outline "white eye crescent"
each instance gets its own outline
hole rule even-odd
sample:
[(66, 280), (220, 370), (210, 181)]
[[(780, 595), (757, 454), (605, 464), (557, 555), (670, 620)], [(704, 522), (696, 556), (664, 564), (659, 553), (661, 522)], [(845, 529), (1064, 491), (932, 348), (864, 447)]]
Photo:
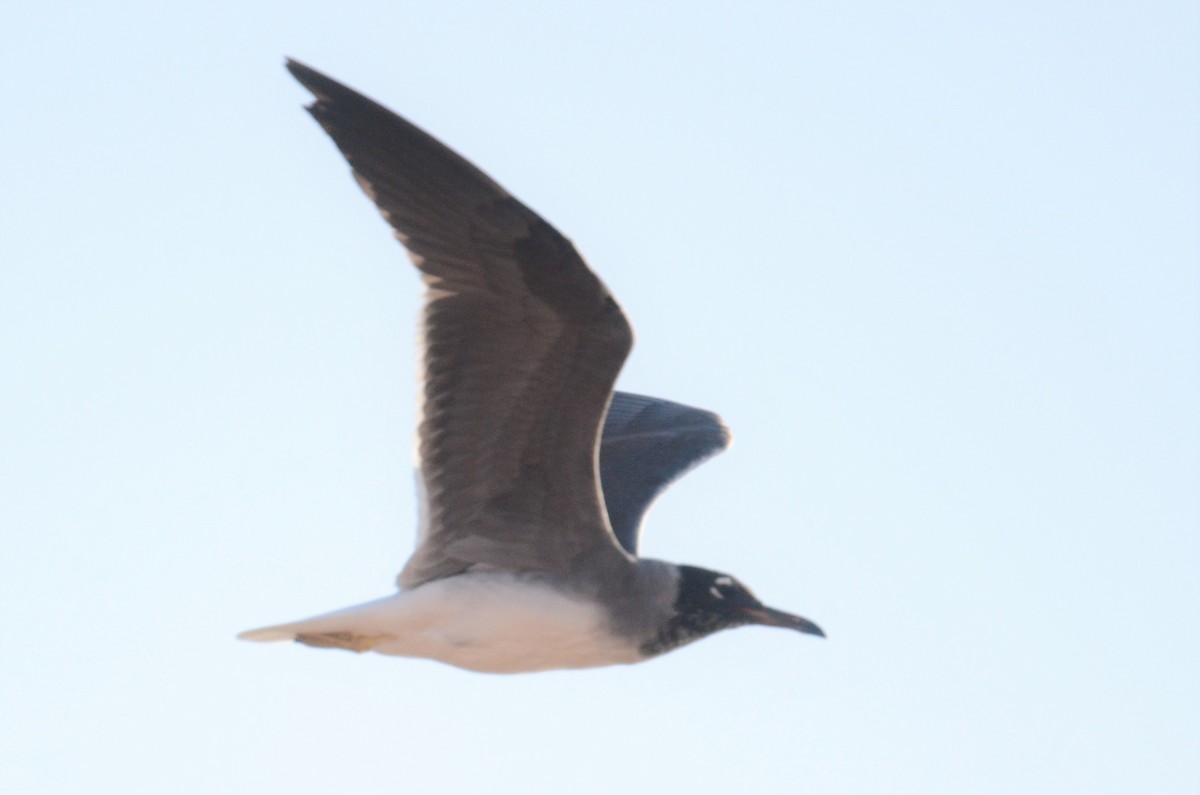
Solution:
[(712, 596), (717, 599), (724, 599), (724, 594), (714, 585), (709, 588), (709, 591)]
[(722, 575), (714, 579), (714, 585), (722, 587), (731, 586), (733, 582), (731, 577)]

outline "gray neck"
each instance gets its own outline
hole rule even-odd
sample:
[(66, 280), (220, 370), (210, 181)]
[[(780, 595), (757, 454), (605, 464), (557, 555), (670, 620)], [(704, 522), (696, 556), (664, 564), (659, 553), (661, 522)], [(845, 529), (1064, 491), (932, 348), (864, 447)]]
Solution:
[(679, 568), (674, 564), (651, 559), (639, 559), (623, 575), (609, 579), (602, 585), (604, 602), (609, 606), (610, 618), (614, 632), (628, 638), (641, 647), (655, 639), (663, 625), (671, 620), (675, 610), (681, 576)]

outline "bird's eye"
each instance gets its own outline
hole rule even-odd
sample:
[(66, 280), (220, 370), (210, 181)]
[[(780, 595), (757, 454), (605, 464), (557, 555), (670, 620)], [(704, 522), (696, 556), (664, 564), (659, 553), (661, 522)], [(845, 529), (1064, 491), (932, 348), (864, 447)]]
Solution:
[(733, 578), (725, 574), (714, 577), (709, 588), (709, 592), (714, 599), (724, 599), (731, 595), (736, 590)]

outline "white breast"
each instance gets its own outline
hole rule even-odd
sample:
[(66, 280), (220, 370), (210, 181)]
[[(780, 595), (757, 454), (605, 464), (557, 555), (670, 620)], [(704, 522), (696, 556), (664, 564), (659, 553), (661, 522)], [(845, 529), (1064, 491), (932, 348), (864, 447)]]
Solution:
[(600, 666), (638, 661), (641, 657), (634, 644), (612, 634), (602, 608), (567, 595), (558, 589), (504, 572), (473, 572), (423, 584), (389, 597), (295, 623), (245, 634), (251, 640), (297, 639), (312, 645), (335, 646), (390, 655), (429, 658), (474, 671), (505, 673)]

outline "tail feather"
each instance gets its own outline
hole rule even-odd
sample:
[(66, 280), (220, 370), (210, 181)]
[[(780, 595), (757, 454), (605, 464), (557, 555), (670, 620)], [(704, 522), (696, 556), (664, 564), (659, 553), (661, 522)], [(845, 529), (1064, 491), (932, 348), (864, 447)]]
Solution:
[(359, 652), (368, 650), (391, 638), (397, 624), (397, 616), (403, 617), (401, 595), (394, 595), (385, 598), (297, 621), (249, 630), (239, 634), (237, 639), (258, 642), (297, 641), (307, 645), (326, 648), (342, 648)]
[(286, 624), (260, 628), (242, 632), (237, 635), (237, 639), (256, 642), (275, 642), (296, 640), (297, 634), (296, 625)]

